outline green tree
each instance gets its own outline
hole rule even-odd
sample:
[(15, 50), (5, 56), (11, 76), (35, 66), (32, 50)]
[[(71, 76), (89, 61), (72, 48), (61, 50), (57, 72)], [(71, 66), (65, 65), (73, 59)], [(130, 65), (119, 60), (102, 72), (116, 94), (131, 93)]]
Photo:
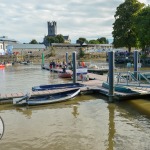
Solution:
[(109, 43), (108, 39), (104, 38), (106, 37), (100, 37), (102, 38), (98, 38), (97, 41), (99, 41), (100, 44), (108, 44)]
[(64, 43), (64, 39), (63, 35), (60, 34), (55, 37), (59, 42), (60, 43)]
[(146, 48), (150, 47), (150, 6), (148, 6), (144, 8), (136, 15), (135, 20), (135, 22), (136, 30), (139, 41), (140, 47), (142, 47), (142, 50), (146, 50)]
[(89, 42), (85, 39), (87, 38), (80, 37), (76, 42), (76, 43), (81, 45), (81, 47), (83, 43), (87, 43), (86, 44)]
[(79, 55), (78, 53), (80, 59), (81, 58), (85, 55), (85, 53), (83, 48), (80, 48), (79, 51)]
[(38, 44), (38, 42), (34, 39), (33, 39), (28, 43), (31, 44)]
[(48, 37), (47, 35), (46, 40), (49, 44), (49, 46), (53, 43), (59, 43), (59, 40), (57, 38), (49, 36)]
[(117, 8), (116, 14), (114, 15), (115, 19), (115, 22), (113, 24), (113, 30), (112, 34), (114, 39), (113, 43), (115, 48), (120, 47), (127, 47), (129, 52), (131, 52), (131, 47), (136, 47), (137, 45), (137, 38), (135, 28), (134, 21), (134, 17), (136, 13), (141, 10), (144, 6), (144, 4), (139, 2), (136, 0), (125, 0), (125, 2), (119, 5)]
[(100, 44), (98, 40), (91, 40), (87, 43), (92, 44)]

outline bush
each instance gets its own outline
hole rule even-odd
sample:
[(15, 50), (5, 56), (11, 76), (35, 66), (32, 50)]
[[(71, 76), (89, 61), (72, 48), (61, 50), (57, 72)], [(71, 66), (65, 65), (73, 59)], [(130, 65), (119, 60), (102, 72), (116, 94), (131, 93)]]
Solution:
[(78, 53), (79, 58), (80, 58), (84, 57), (85, 53), (84, 54), (84, 49), (82, 48), (79, 49), (79, 55)]

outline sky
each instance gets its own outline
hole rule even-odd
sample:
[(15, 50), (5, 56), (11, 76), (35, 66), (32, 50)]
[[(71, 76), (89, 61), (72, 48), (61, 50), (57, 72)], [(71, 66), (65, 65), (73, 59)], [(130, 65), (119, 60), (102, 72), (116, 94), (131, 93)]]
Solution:
[[(103, 37), (106, 37), (111, 43), (112, 39), (112, 25), (114, 22), (114, 16), (117, 8), (120, 4), (124, 2), (124, 0), (65, 0), (24, 0), (26, 1), (20, 0), (0, 0), (0, 36), (8, 36), (9, 39), (14, 39), (22, 43), (27, 43), (34, 39), (38, 42), (43, 42), (43, 38), (48, 34), (47, 22), (50, 21), (50, 22), (55, 21), (57, 22), (57, 34), (68, 35), (71, 40), (71, 43), (75, 43), (79, 37), (83, 37), (88, 40), (95, 39)], [(146, 4), (146, 5), (150, 4), (150, 0), (140, 0), (138, 1)]]

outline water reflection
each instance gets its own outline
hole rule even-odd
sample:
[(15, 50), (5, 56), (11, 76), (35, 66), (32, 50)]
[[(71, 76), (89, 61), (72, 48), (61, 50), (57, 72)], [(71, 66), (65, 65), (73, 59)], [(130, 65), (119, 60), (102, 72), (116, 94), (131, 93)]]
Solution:
[(78, 110), (78, 106), (77, 105), (73, 105), (73, 112), (72, 113), (75, 118), (77, 118), (77, 117), (79, 114)]
[(5, 84), (5, 69), (0, 69), (0, 92), (3, 87), (4, 82)]
[(107, 106), (109, 113), (109, 117), (108, 128), (109, 126), (108, 133), (108, 145), (107, 150), (113, 150), (115, 143), (114, 137), (116, 132), (115, 127), (115, 123), (114, 119), (115, 115), (114, 117), (115, 113), (115, 105), (114, 104), (110, 104)]
[[(52, 110), (62, 109), (67, 108), (71, 108), (71, 105), (67, 105), (64, 103), (60, 103), (56, 104), (43, 105), (31, 106), (23, 106), (19, 107), (21, 106), (16, 106), (12, 107), (12, 110), (17, 110), (15, 111), (20, 113), (29, 119), (31, 119), (34, 111), (35, 112), (37, 113), (41, 111)], [(6, 108), (5, 109), (6, 111)]]
[(32, 114), (32, 109), (30, 109), (26, 107), (16, 107), (16, 111), (22, 113), (24, 115), (29, 119), (31, 118)]
[(76, 119), (79, 114), (78, 109), (78, 108), (80, 104), (80, 102), (86, 101), (86, 103), (89, 99), (89, 101), (95, 97), (95, 98), (98, 96), (90, 95), (92, 96), (86, 95), (80, 95), (76, 97), (71, 99), (71, 100), (64, 102), (49, 104), (42, 105), (28, 106), (12, 106), (11, 104), (7, 105), (8, 104), (4, 105), (0, 105), (0, 111), (9, 110), (15, 110), (23, 115), (24, 115), (28, 118), (31, 118), (33, 113), (31, 112), (35, 111), (34, 112), (50, 110), (51, 109), (56, 110), (54, 109), (59, 109), (72, 108), (72, 112), (71, 112)]
[[(63, 105), (63, 103), (61, 107), (61, 105), (58, 107), (59, 106), (55, 107), (46, 107), (42, 106), (44, 107), (39, 106), (41, 107), (38, 107), (34, 108), (36, 107), (31, 107), (31, 108), (27, 106), (25, 107), (16, 107), (15, 109), (16, 111), (21, 113), (26, 116), (26, 117), (30, 119), (32, 116), (32, 111), (38, 110), (51, 109), (56, 109), (65, 108), (69, 107), (70, 109), (71, 105)], [(77, 105), (73, 105), (72, 107), (73, 109), (72, 113), (75, 118), (77, 118), (77, 117), (79, 114), (78, 110), (78, 106)]]

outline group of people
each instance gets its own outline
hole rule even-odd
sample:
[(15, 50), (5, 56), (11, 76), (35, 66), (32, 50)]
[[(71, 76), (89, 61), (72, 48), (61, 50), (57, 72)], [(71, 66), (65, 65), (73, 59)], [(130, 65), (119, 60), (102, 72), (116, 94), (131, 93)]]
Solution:
[(56, 62), (53, 60), (52, 60), (49, 65), (50, 69), (50, 70), (54, 68), (62, 68), (64, 73), (65, 71), (66, 73), (67, 63), (65, 61), (61, 62), (62, 61), (58, 60)]
[[(71, 70), (72, 70), (72, 62), (70, 61), (69, 60), (68, 64), (64, 61), (61, 62), (59, 59), (56, 61), (52, 60), (49, 65), (51, 71), (53, 68), (62, 68), (63, 72), (67, 72), (66, 71), (67, 68)], [(87, 67), (84, 61), (82, 61), (78, 63), (78, 67), (83, 67), (83, 68)]]

